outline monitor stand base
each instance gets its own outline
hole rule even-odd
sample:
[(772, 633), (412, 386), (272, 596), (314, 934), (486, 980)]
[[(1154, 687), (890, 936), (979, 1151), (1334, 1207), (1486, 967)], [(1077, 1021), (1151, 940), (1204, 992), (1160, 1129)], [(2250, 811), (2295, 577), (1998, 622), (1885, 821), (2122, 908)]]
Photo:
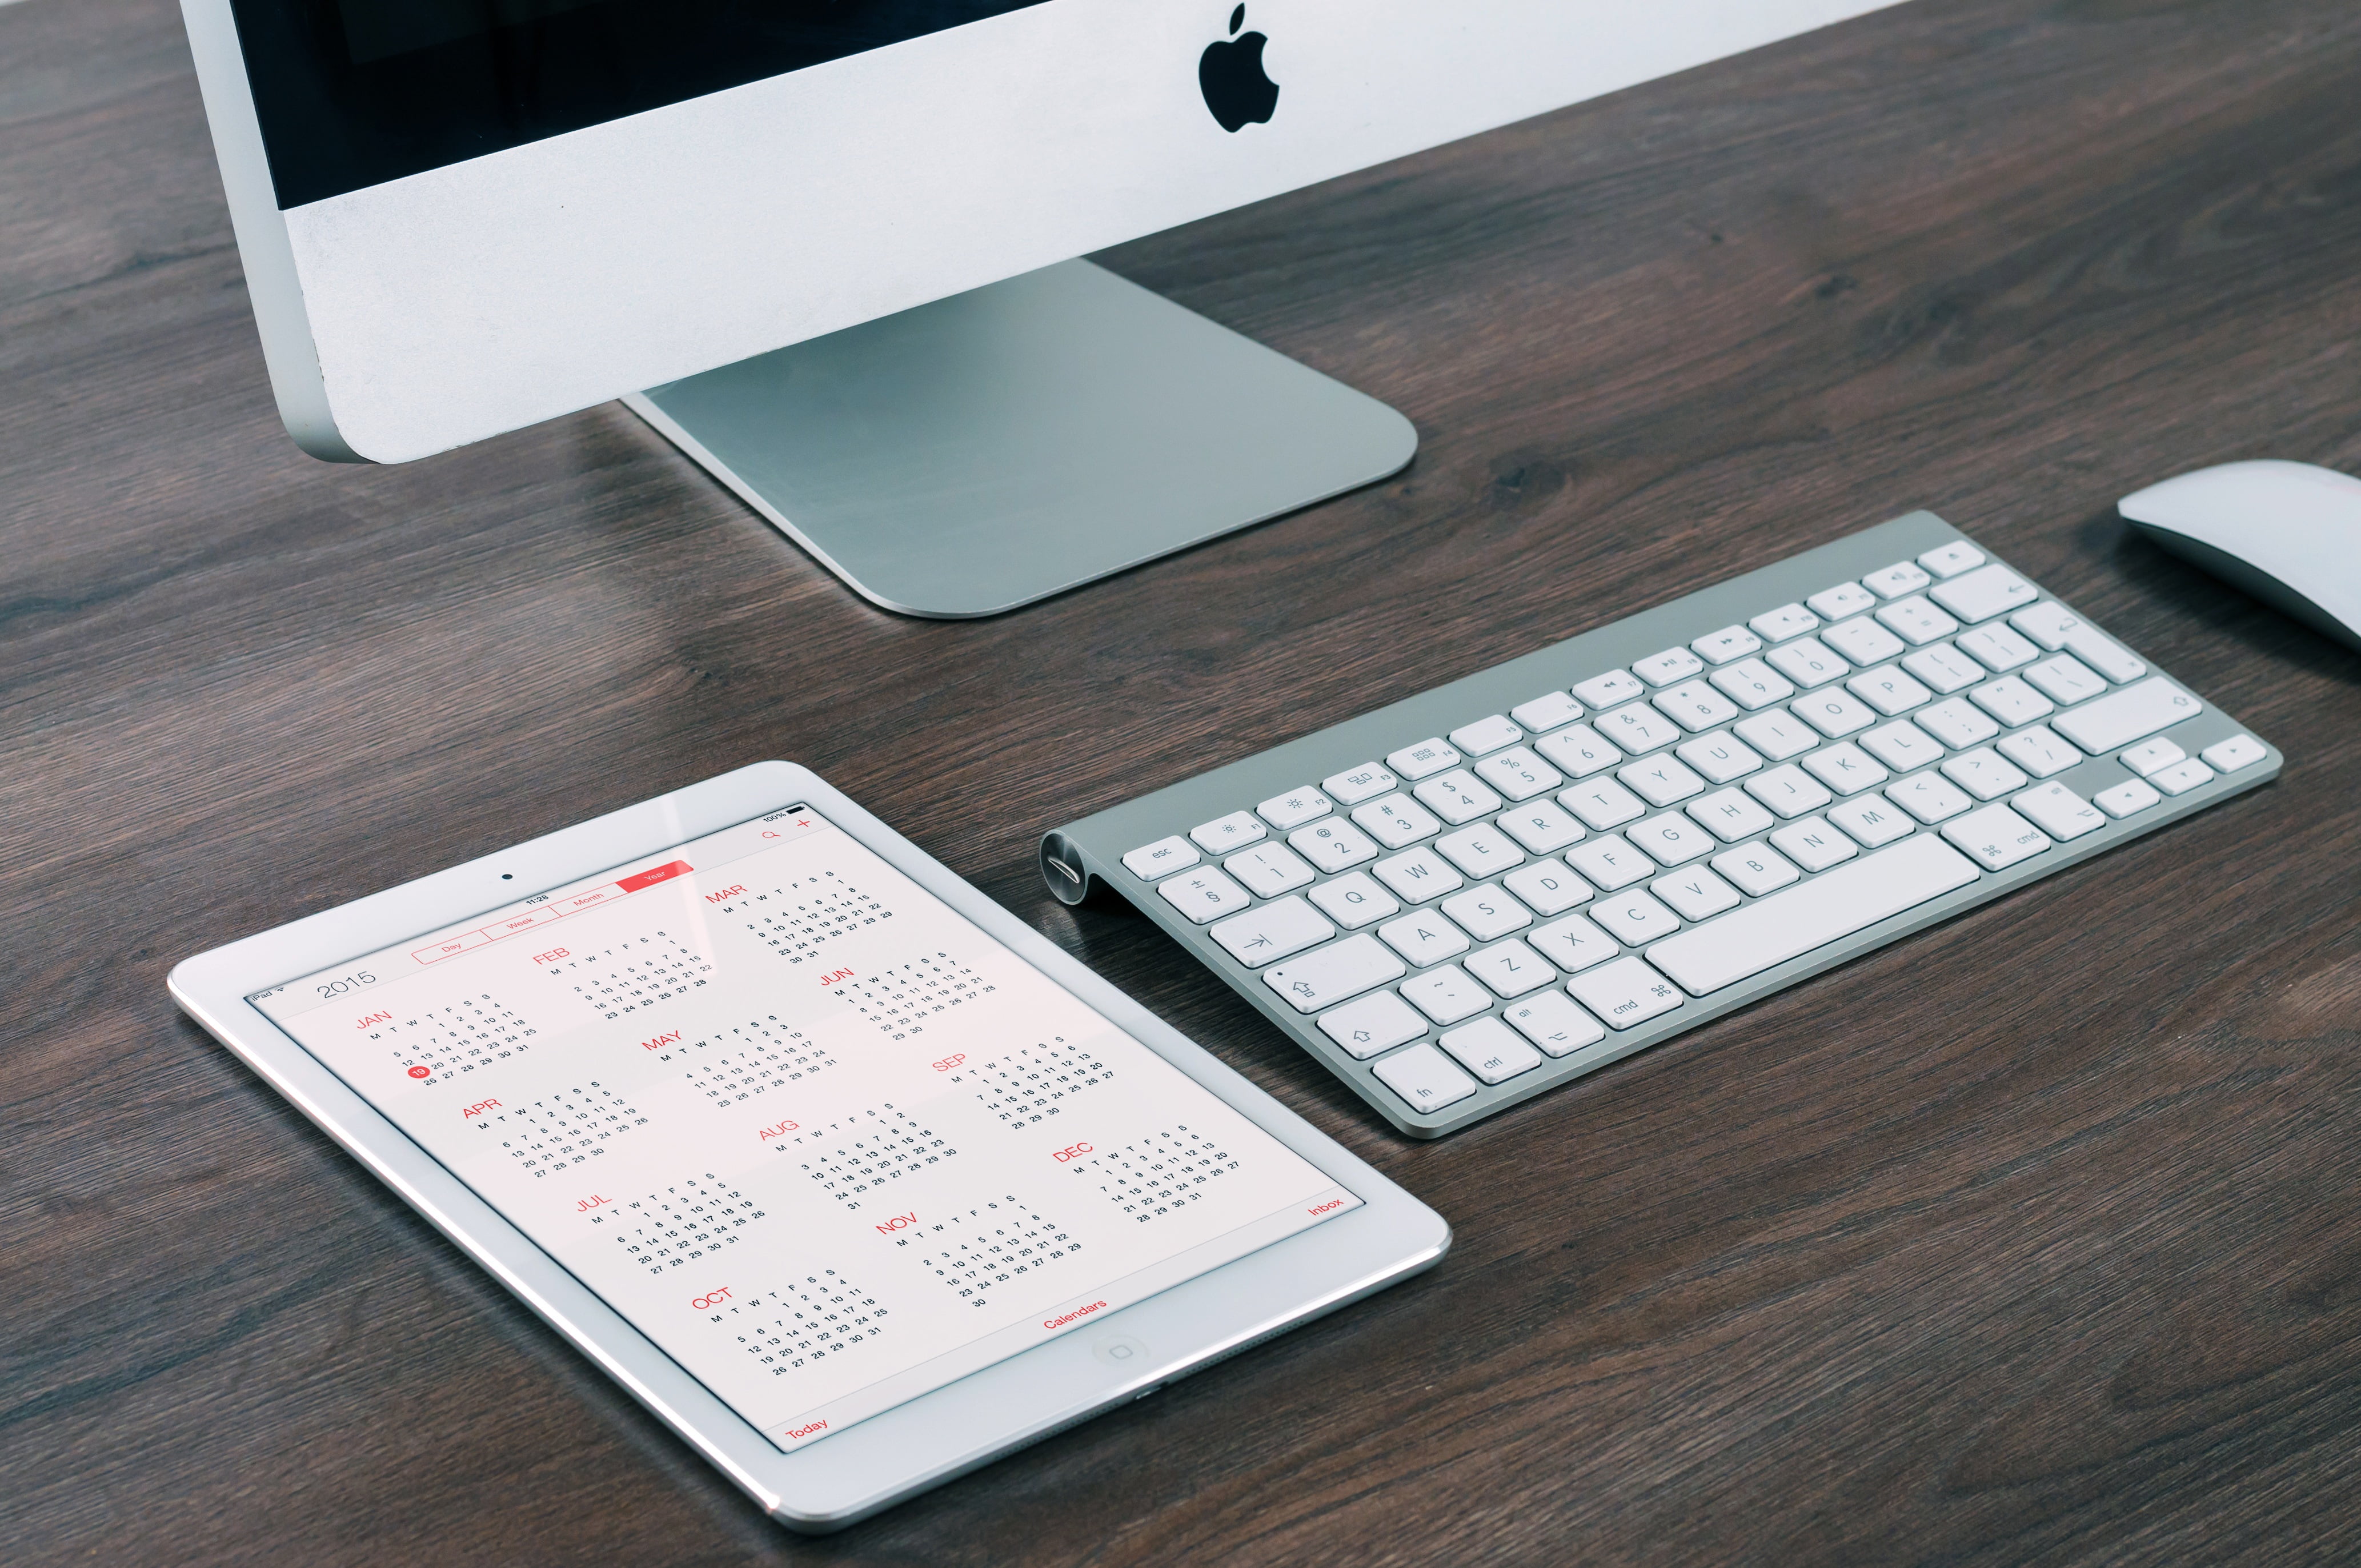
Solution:
[(1393, 409), (1085, 261), (1073, 260), (627, 397), (623, 401), (868, 600), (900, 614), (949, 619), (994, 615), (1365, 485), (1403, 468), (1416, 450), (1414, 427)]

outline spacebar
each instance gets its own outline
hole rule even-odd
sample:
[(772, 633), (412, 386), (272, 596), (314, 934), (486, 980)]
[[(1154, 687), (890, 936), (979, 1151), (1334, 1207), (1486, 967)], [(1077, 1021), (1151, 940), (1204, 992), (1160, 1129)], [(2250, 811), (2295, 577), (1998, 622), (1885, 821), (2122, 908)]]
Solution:
[(1964, 856), (1931, 833), (1920, 834), (1662, 941), (1645, 950), (1647, 959), (1694, 995), (1703, 996), (1979, 879), (1979, 870)]

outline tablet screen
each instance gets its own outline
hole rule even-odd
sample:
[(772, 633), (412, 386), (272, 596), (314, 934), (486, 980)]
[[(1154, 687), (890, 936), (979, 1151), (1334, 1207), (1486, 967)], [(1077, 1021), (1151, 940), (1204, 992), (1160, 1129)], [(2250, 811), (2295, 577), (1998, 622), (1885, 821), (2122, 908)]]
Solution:
[(1358, 1199), (819, 814), (798, 805), (255, 995), (254, 1004), (737, 1412), (789, 1452), (1359, 1205)]

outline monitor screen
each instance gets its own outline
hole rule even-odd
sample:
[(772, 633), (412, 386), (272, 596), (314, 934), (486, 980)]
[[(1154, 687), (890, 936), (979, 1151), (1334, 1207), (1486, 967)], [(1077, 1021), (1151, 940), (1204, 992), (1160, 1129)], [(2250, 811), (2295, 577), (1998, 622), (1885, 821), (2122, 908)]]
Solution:
[(277, 198), (282, 210), (1023, 8), (1042, 0), (232, 0)]

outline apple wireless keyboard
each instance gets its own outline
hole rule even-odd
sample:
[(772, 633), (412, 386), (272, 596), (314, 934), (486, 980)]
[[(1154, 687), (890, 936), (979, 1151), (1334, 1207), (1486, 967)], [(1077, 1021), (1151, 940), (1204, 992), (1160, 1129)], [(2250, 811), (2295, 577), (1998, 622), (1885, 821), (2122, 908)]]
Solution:
[(2282, 755), (1929, 512), (1921, 510), (1093, 815), (1044, 837), (1043, 876), (1069, 904), (1104, 883), (1142, 910), (1408, 1135), (1440, 1135), (2278, 775)]

